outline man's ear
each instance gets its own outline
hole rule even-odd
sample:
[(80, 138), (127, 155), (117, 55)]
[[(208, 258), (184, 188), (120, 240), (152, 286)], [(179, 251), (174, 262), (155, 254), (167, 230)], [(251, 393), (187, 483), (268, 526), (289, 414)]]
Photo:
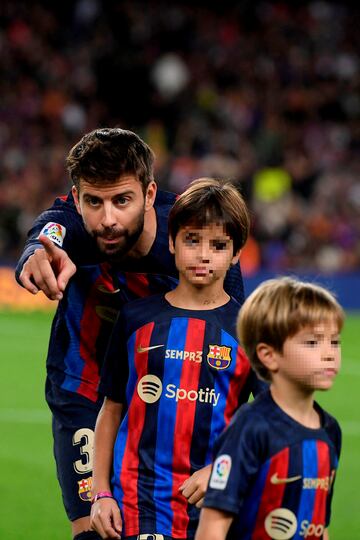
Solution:
[(241, 253), (241, 249), (239, 249), (235, 254), (232, 259), (231, 264), (232, 266), (238, 263), (239, 262), (239, 258)]
[(171, 236), (169, 234), (169, 249), (170, 253), (174, 255), (175, 253), (175, 248), (174, 243)]
[(274, 347), (265, 343), (260, 342), (256, 347), (256, 352), (259, 359), (264, 366), (271, 372), (277, 371), (278, 367), (278, 354)]
[(157, 190), (157, 185), (155, 181), (151, 181), (149, 185), (147, 187), (145, 197), (145, 211), (146, 211), (150, 210), (153, 206), (155, 201)]
[(79, 200), (79, 194), (77, 189), (74, 184), (72, 187), (72, 193), (76, 207), (77, 210), (80, 215), (81, 213), (81, 212)]

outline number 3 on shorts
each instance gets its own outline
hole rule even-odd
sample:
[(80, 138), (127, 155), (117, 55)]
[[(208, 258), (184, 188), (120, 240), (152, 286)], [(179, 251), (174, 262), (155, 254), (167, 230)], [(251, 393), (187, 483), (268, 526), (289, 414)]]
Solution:
[(80, 445), (80, 453), (82, 458), (78, 460), (73, 463), (75, 471), (80, 474), (85, 473), (92, 471), (93, 465), (93, 453), (94, 435), (94, 431), (88, 428), (81, 428), (74, 433), (72, 441), (73, 446)]

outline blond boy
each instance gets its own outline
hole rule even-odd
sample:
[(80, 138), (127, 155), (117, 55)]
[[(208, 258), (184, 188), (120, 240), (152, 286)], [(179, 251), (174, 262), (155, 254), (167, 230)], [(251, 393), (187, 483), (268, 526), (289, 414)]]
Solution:
[(223, 540), (226, 536), (240, 540), (263, 539), (287, 540), (294, 538), (328, 538), (327, 528), (330, 520), (330, 508), (341, 443), (341, 433), (338, 423), (314, 401), (314, 390), (327, 390), (331, 387), (340, 367), (341, 358), (339, 334), (344, 320), (344, 313), (332, 295), (322, 287), (288, 278), (281, 278), (268, 281), (259, 286), (246, 301), (239, 313), (237, 325), (238, 336), (247, 353), (253, 368), (259, 376), (270, 382), (269, 390), (258, 396), (253, 403), (242, 406), (218, 442), (211, 476), (195, 540)]

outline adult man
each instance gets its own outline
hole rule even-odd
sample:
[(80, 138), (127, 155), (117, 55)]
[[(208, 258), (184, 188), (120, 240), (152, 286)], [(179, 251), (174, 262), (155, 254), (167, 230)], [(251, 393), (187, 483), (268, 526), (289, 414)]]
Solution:
[[(168, 290), (174, 285), (177, 271), (168, 247), (167, 217), (176, 195), (158, 191), (153, 175), (153, 152), (136, 134), (129, 131), (104, 128), (86, 134), (71, 150), (67, 159), (68, 170), (74, 184), (71, 195), (56, 200), (52, 208), (39, 216), (31, 230), (16, 271), (18, 281), (33, 294), (40, 289), (50, 298), (60, 300), (52, 328), (47, 363), (46, 397), (53, 414), (54, 451), (64, 503), (76, 540), (91, 540), (99, 537), (89, 530), (93, 429), (102, 401), (97, 392), (100, 368), (114, 320), (121, 305), (134, 298)], [(225, 285), (228, 292), (242, 303), (243, 291), (240, 269), (236, 264), (229, 274)]]

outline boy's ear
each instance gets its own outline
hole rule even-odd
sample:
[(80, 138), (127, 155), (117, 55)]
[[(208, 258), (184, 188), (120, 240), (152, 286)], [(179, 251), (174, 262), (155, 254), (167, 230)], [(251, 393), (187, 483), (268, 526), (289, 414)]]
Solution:
[(261, 362), (269, 371), (273, 372), (277, 371), (278, 367), (278, 363), (277, 358), (278, 358), (278, 354), (274, 347), (265, 343), (259, 343), (256, 347), (256, 352), (258, 357)]
[(170, 253), (174, 255), (175, 254), (175, 250), (174, 243), (171, 236), (169, 234), (169, 249)]
[(72, 187), (72, 193), (76, 207), (77, 210), (80, 215), (81, 213), (81, 211), (79, 201), (79, 194), (77, 189), (74, 184)]
[(231, 264), (232, 265), (234, 265), (238, 263), (241, 252), (241, 249), (239, 249), (235, 254), (232, 259)]

